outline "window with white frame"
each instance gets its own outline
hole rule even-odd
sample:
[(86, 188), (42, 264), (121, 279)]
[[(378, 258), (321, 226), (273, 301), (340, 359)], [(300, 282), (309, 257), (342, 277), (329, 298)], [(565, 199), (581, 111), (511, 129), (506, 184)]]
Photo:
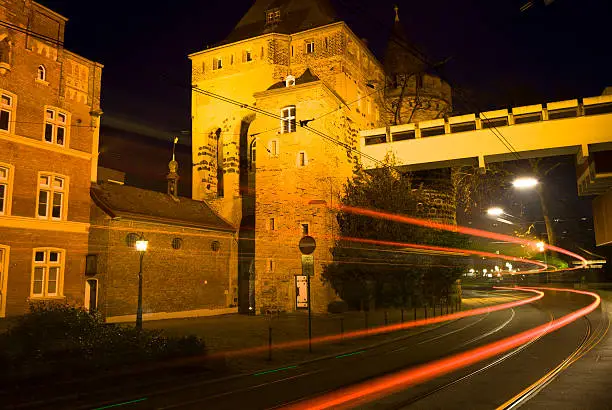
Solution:
[(305, 151), (299, 151), (297, 155), (297, 167), (300, 168), (305, 167), (307, 164), (308, 166), (308, 159), (307, 155)]
[(10, 208), (11, 176), (11, 167), (4, 165), (0, 164), (0, 215), (8, 215)]
[(11, 128), (11, 123), (14, 112), (14, 98), (10, 95), (2, 92), (0, 103), (0, 131), (10, 132)]
[(279, 155), (279, 141), (276, 139), (274, 139), (270, 141), (269, 146), (269, 153), (271, 157), (278, 157)]
[(49, 143), (64, 146), (66, 145), (67, 132), (68, 114), (65, 112), (51, 108), (47, 108), (45, 111), (45, 123), (44, 140)]
[(306, 42), (306, 49), (305, 47), (306, 54), (313, 54), (315, 50), (315, 45), (314, 40), (309, 40), (307, 41)]
[(64, 219), (64, 211), (67, 191), (66, 178), (62, 176), (54, 174), (45, 174), (39, 174), (39, 186), (38, 197), (37, 216), (42, 219), (60, 220)]
[(34, 249), (34, 255), (31, 292), (31, 297), (36, 298), (55, 297), (62, 296), (63, 271), (65, 254), (64, 250), (56, 249)]
[(281, 133), (291, 133), (296, 131), (296, 106), (289, 106), (281, 109)]
[(302, 236), (308, 236), (310, 233), (310, 223), (308, 222), (301, 222), (300, 225), (300, 231)]
[(44, 65), (40, 65), (37, 69), (37, 75), (36, 79), (40, 81), (46, 81), (46, 69)]

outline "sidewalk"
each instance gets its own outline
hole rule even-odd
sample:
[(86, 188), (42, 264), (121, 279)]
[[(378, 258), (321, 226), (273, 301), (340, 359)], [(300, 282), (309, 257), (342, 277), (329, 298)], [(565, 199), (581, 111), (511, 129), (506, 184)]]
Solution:
[[(523, 406), (528, 409), (560, 409), (599, 410), (612, 409), (612, 384), (610, 380), (612, 376), (612, 332), (608, 331), (603, 340), (593, 349), (562, 373), (538, 394)], [(609, 319), (612, 320), (612, 291), (597, 291), (602, 298), (602, 310), (607, 314)]]
[[(243, 349), (252, 347), (267, 346), (270, 326), (272, 330), (273, 346), (279, 343), (308, 339), (308, 314), (300, 312), (268, 316), (223, 315), (223, 316), (153, 321), (143, 323), (146, 328), (163, 329), (168, 335), (183, 335), (194, 334), (204, 339), (206, 345), (211, 353)], [(338, 355), (413, 334), (442, 325), (437, 324), (395, 332), (327, 343), (313, 344), (313, 352), (309, 354), (307, 345), (290, 349), (272, 349), (272, 361), (268, 361), (268, 350), (247, 355), (228, 357), (227, 364), (235, 371), (251, 371), (278, 367), (283, 364), (312, 360), (330, 355)], [(344, 333), (366, 329), (366, 321), (369, 329), (385, 325), (385, 311), (374, 311), (366, 313), (360, 312), (349, 312), (341, 314), (312, 315), (312, 338), (341, 333), (342, 327)], [(469, 298), (463, 300), (463, 310), (515, 300), (507, 297), (494, 298)], [(387, 310), (387, 324), (401, 323), (401, 310)], [(413, 321), (415, 312), (411, 309), (404, 311), (404, 322)], [(419, 307), (416, 311), (416, 318), (421, 319), (425, 317), (424, 309)], [(436, 316), (440, 316), (440, 308), (436, 307)], [(432, 309), (428, 308), (428, 317), (432, 317)]]

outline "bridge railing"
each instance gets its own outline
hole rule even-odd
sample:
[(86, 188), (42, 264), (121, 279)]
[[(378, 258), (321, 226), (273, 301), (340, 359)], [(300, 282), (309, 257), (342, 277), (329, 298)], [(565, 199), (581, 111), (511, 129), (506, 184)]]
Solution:
[(523, 106), (438, 119), (369, 130), (361, 131), (362, 144), (366, 146), (371, 145), (416, 139), (477, 130), (510, 126), (527, 123), (556, 120), (584, 116), (612, 113), (612, 95), (600, 96)]

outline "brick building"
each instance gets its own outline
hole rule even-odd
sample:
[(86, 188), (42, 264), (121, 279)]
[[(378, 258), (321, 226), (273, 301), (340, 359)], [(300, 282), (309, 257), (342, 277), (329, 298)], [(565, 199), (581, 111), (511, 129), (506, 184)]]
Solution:
[(143, 317), (151, 319), (208, 315), (234, 312), (237, 301), (235, 278), (229, 274), (237, 260), (237, 244), (235, 228), (221, 218), (204, 202), (178, 196), (174, 190), (177, 173), (170, 171), (167, 194), (124, 185), (119, 181), (112, 182), (104, 181), (93, 186), (91, 190), (92, 203), (88, 269), (85, 273), (87, 278), (86, 307), (98, 309), (109, 321), (133, 321), (137, 307), (139, 256), (134, 246), (136, 240), (142, 237), (148, 241), (148, 248), (143, 260)]
[[(226, 218), (240, 228), (238, 274), (240, 311), (273, 309), (294, 310), (305, 306), (300, 256), (296, 245), (306, 232), (317, 240), (314, 277), (312, 281), (312, 306), (315, 311), (324, 311), (336, 295), (319, 280), (323, 265), (331, 259), (330, 249), (337, 231), (335, 216), (327, 207), (336, 201), (347, 178), (351, 177), (354, 165), (360, 161), (357, 135), (360, 130), (396, 123), (441, 118), (451, 107), (449, 86), (427, 70), (400, 43), (407, 42), (396, 9), (394, 35), (401, 35), (399, 48), (396, 40), (390, 43), (388, 57), (383, 66), (348, 25), (338, 20), (328, 0), (257, 0), (226, 39), (218, 46), (189, 55), (192, 62), (192, 84), (193, 198), (206, 200)], [(432, 201), (439, 199), (436, 190), (432, 190)], [(455, 220), (451, 211), (444, 219)]]
[(100, 90), (102, 66), (68, 51), (63, 46), (66, 18), (31, 0), (8, 0), (0, 2), (0, 18), (4, 23), (0, 30), (0, 318), (25, 312), (29, 300), (66, 300), (82, 303), (85, 287), (84, 276), (89, 224), (89, 182), (96, 179), (100, 109)]

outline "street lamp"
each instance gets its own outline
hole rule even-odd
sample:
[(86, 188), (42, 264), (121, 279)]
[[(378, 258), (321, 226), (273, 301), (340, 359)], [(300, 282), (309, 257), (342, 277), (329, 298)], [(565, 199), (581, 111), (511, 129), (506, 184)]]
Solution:
[(143, 264), (143, 258), (148, 246), (148, 241), (144, 240), (144, 237), (141, 237), (140, 240), (136, 241), (136, 249), (140, 255), (140, 267), (138, 277), (139, 277), (138, 292), (138, 302), (136, 320), (136, 329), (141, 332), (142, 328), (142, 302)]
[(493, 207), (488, 209), (487, 210), (487, 214), (490, 216), (500, 216), (504, 214), (504, 210), (502, 208), (498, 207)]
[(544, 255), (544, 262), (546, 266), (546, 283), (549, 283), (549, 277), (547, 259), (546, 244), (542, 241), (538, 241), (535, 245), (538, 251), (543, 253)]
[(532, 177), (520, 177), (522, 178), (517, 178), (513, 181), (513, 185), (515, 188), (522, 189), (527, 189), (534, 188), (538, 183), (537, 179), (536, 179)]

